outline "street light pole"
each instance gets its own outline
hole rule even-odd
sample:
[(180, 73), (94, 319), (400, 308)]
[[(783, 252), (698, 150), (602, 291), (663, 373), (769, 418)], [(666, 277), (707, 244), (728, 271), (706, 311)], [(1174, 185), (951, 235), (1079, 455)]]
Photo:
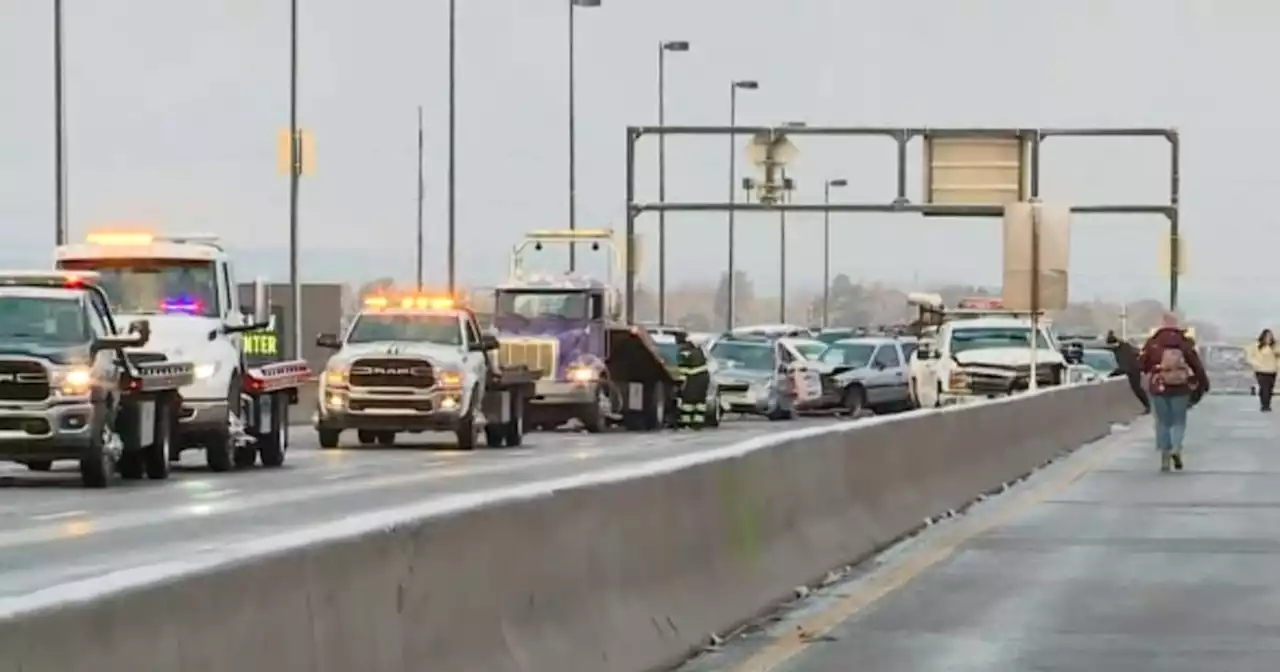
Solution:
[[(823, 266), (822, 325), (825, 328), (829, 326), (831, 272), (830, 266), (831, 260), (831, 249), (830, 210), (824, 210), (823, 217), (823, 249), (824, 259)], [(824, 205), (830, 205), (830, 194), (833, 187), (837, 188), (847, 186), (847, 180), (843, 178), (827, 179), (824, 185)]]
[[(569, 128), (568, 150), (569, 156), (569, 175), (568, 179), (569, 199), (569, 229), (576, 229), (576, 108), (575, 25), (575, 7), (599, 7), (602, 0), (569, 0), (568, 23), (568, 65), (569, 73), (568, 84), (569, 106), (568, 120)], [(569, 268), (571, 272), (576, 270), (576, 245), (571, 242), (569, 246)]]
[[(736, 165), (736, 156), (737, 136), (730, 132), (729, 137), (730, 146), (729, 159), (729, 202), (731, 206), (728, 212), (728, 264), (726, 326), (727, 331), (733, 330), (735, 322), (735, 287), (736, 283), (735, 228), (735, 211), (732, 205), (736, 203), (737, 188)], [(755, 90), (759, 88), (759, 82), (752, 80), (735, 80), (730, 84), (730, 127), (736, 127), (737, 105), (737, 93), (739, 89), (748, 90)]]
[(291, 146), (290, 192), (289, 199), (289, 267), (292, 302), (292, 340), (293, 349), (290, 356), (294, 358), (302, 358), (302, 347), (301, 292), (299, 266), (299, 226), (298, 217), (299, 195), (299, 180), (302, 167), (301, 142), (297, 116), (298, 80), (298, 0), (290, 0), (290, 56), (289, 107)]
[(64, 245), (68, 240), (66, 203), (65, 130), (63, 19), (63, 0), (54, 0), (54, 71), (53, 75), (54, 93), (55, 189), (55, 245)]
[(424, 284), (424, 228), (423, 215), (425, 192), (424, 177), (423, 173), (424, 151), (423, 109), (420, 104), (417, 108), (417, 152), (416, 237), (416, 271), (417, 291), (422, 292)]
[[(668, 41), (659, 43), (658, 56), (658, 126), (665, 126), (665, 57), (667, 52), (688, 52), (690, 44), (686, 41)], [(658, 233), (659, 263), (658, 294), (658, 322), (664, 325), (666, 321), (666, 232), (665, 211), (660, 211)], [(659, 155), (659, 202), (666, 202), (666, 173), (665, 134), (660, 134), (658, 151)]]
[(456, 68), (456, 0), (449, 0), (448, 9), (448, 130), (447, 207), (447, 280), (449, 295), (454, 296), (457, 288), (456, 275), (456, 108), (457, 97), (456, 86), (457, 73)]

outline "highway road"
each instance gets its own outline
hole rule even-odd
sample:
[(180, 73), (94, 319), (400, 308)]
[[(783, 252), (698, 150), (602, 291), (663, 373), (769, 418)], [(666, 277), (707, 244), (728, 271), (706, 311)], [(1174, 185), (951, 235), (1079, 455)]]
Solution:
[[(82, 490), (72, 464), (50, 474), (34, 474), (21, 467), (0, 467), (0, 600), (17, 597), (40, 589), (154, 563), (195, 558), (234, 543), (336, 520), (352, 514), (367, 513), (448, 495), (574, 474), (713, 448), (765, 434), (835, 421), (826, 418), (777, 423), (760, 420), (728, 421), (718, 430), (596, 435), (574, 432), (532, 433), (520, 449), (450, 450), (446, 435), (408, 435), (396, 448), (354, 447), (321, 451), (310, 428), (294, 427), (294, 441), (285, 468), (214, 475), (202, 468), (203, 454), (193, 450), (168, 482), (117, 482), (107, 490)], [(438, 443), (408, 443), (418, 437), (438, 437)]]
[(780, 618), (686, 667), (686, 672), (808, 672), (1009, 671), (1214, 672), (1274, 670), (1280, 657), (1280, 539), (1280, 414), (1261, 414), (1250, 397), (1210, 397), (1192, 413), (1186, 472), (1159, 474), (1149, 418), (1042, 471), (1023, 485), (978, 506), (973, 513), (934, 528), (855, 572), (856, 577), (823, 590)]

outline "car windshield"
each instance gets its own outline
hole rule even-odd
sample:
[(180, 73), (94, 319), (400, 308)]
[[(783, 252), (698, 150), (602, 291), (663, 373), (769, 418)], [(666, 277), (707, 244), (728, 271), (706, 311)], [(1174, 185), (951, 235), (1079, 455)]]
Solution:
[(725, 364), (729, 367), (755, 371), (773, 370), (775, 358), (774, 345), (767, 343), (747, 343), (723, 340), (716, 343), (710, 350), (711, 357)]
[[(972, 327), (953, 330), (951, 338), (951, 350), (952, 354), (973, 350), (1016, 347), (1030, 347), (1030, 327)], [(1038, 331), (1038, 349), (1053, 349), (1042, 329)]]
[(792, 343), (795, 348), (805, 359), (812, 360), (816, 360), (827, 348), (826, 344), (816, 341), (806, 341), (802, 342)]
[(107, 295), (113, 310), (118, 313), (149, 315), (171, 313), (183, 313), (215, 318), (221, 314), (218, 299), (216, 265), (210, 260), (101, 258), (93, 259), (63, 260), (59, 263), (62, 269), (94, 271), (101, 275), (100, 285)]
[(1082, 363), (1094, 369), (1103, 373), (1110, 373), (1118, 368), (1117, 360), (1113, 352), (1107, 349), (1094, 348), (1096, 349), (1084, 349), (1082, 355)]
[(497, 317), (514, 316), (530, 319), (550, 317), (577, 320), (584, 320), (590, 318), (590, 295), (584, 291), (512, 291), (505, 290), (497, 292), (496, 311)]
[(83, 311), (78, 300), (71, 298), (0, 296), (0, 340), (7, 342), (31, 342), (53, 346), (67, 346), (87, 343), (90, 338)]
[(869, 364), (876, 348), (875, 344), (863, 343), (836, 343), (827, 348), (820, 357), (820, 361), (840, 366), (864, 367)]
[(460, 346), (462, 342), (462, 329), (458, 316), (449, 314), (399, 313), (363, 313), (357, 317), (347, 337), (347, 343), (366, 343), (384, 341), (400, 341), (434, 343), (443, 345)]

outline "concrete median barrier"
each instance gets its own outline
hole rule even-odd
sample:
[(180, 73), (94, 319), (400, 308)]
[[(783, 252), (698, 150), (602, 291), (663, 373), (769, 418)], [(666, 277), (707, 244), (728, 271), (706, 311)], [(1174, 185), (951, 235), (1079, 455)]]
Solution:
[(982, 405), (798, 430), (704, 454), (664, 460), (638, 475), (635, 467), (434, 502), (395, 514), (345, 521), (290, 537), (252, 542), (186, 566), (147, 569), (0, 605), (0, 670), (7, 672), (210, 672), (256, 670), (279, 672), (639, 672), (677, 663), (714, 632), (725, 630), (842, 563), (862, 558), (918, 527), (925, 518), (955, 508), (1079, 445), (1107, 434), (1113, 422), (1131, 419), (1138, 409), (1123, 382), (1056, 390)]

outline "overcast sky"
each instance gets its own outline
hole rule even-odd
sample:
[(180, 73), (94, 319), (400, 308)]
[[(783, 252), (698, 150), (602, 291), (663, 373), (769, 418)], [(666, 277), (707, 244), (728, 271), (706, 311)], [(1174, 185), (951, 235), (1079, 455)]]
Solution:
[[(1231, 312), (1231, 288), (1249, 280), (1274, 285), (1280, 234), (1272, 224), (1280, 102), (1273, 82), (1280, 46), (1273, 36), (1280, 7), (1260, 2), (1189, 0), (894, 0), (604, 0), (602, 7), (578, 10), (579, 225), (622, 226), (624, 127), (656, 121), (656, 45), (663, 39), (690, 40), (693, 49), (668, 59), (668, 123), (726, 124), (730, 79), (757, 79), (762, 87), (738, 99), (742, 125), (804, 120), (813, 125), (1040, 125), (1177, 126), (1183, 132), (1183, 221), (1191, 256), (1186, 305), (1199, 313)], [(275, 135), (287, 125), (288, 1), (66, 0), (71, 227), (73, 236), (116, 223), (221, 233), (236, 246), (270, 248), (261, 265), (283, 280), (287, 234), (287, 179), (276, 174)], [(316, 138), (316, 172), (301, 185), (305, 276), (356, 281), (381, 270), (411, 276), (415, 199), (415, 107), (423, 104), (427, 120), (427, 213), (430, 277), (443, 281), (447, 136), (447, 0), (392, 1), (302, 0), (300, 121)], [(504, 274), (509, 245), (524, 229), (567, 225), (567, 0), (462, 0), (459, 19), (458, 227), (464, 281), (489, 285)], [(0, 9), (0, 215), (9, 241), (3, 257), (44, 262), (52, 244), (51, 0), (1, 0)], [(838, 217), (834, 269), (861, 279), (999, 282), (1000, 233), (994, 220), (922, 220), (906, 215)], [(1164, 140), (1059, 140), (1045, 147), (1045, 198), (1072, 203), (1154, 203), (1167, 199), (1168, 153)], [(1166, 296), (1158, 274), (1157, 239), (1167, 226), (1160, 216), (1089, 216), (1075, 220), (1071, 263), (1075, 296)], [(844, 176), (853, 183), (841, 197), (870, 203), (891, 199), (894, 175), (892, 142), (805, 140), (790, 172), (800, 185), (796, 199), (820, 200), (823, 179)], [(727, 183), (727, 139), (672, 139), (668, 146), (669, 200), (724, 200)], [(725, 216), (684, 214), (667, 218), (681, 245), (669, 258), (675, 279), (713, 278), (725, 265)], [(777, 284), (777, 216), (740, 215), (738, 260), (764, 290)], [(820, 282), (821, 216), (792, 216), (789, 261), (793, 286)], [(649, 140), (641, 157), (642, 197), (655, 199), (656, 144)], [(918, 198), (918, 148), (913, 148), (912, 192)], [(654, 247), (655, 214), (640, 224)], [(350, 250), (360, 251), (350, 266), (337, 261)], [(1268, 295), (1250, 305), (1269, 311)]]

